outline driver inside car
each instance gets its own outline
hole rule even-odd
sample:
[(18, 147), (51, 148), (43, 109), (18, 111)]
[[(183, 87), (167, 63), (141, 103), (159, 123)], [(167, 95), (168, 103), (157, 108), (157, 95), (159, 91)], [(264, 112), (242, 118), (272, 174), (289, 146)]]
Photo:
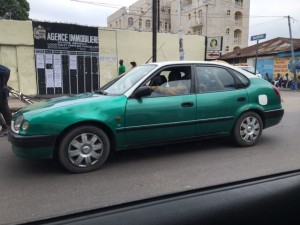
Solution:
[[(168, 83), (166, 83), (166, 79), (165, 76), (160, 75), (156, 77), (155, 78), (151, 87), (151, 89), (153, 92), (162, 96), (167, 95), (176, 95), (187, 94), (189, 91), (187, 87), (181, 79), (181, 72), (179, 71), (171, 71), (168, 77)], [(166, 86), (164, 85), (167, 84)], [(165, 79), (165, 83), (164, 81)]]

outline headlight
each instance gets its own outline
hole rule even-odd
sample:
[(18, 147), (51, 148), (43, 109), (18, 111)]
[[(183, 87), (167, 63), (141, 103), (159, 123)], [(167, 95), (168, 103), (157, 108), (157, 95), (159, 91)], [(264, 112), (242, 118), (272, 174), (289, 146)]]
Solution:
[(25, 131), (27, 131), (29, 128), (29, 122), (28, 121), (24, 121), (22, 125), (22, 129)]
[(23, 115), (19, 115), (14, 122), (14, 130), (17, 132), (19, 132), (23, 119)]

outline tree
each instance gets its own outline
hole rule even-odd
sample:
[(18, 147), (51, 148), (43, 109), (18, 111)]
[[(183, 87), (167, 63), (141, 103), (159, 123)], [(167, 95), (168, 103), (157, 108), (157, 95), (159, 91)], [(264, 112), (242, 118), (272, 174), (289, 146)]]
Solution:
[(0, 18), (3, 19), (23, 20), (28, 20), (29, 18), (29, 14), (30, 6), (27, 0), (0, 0)]

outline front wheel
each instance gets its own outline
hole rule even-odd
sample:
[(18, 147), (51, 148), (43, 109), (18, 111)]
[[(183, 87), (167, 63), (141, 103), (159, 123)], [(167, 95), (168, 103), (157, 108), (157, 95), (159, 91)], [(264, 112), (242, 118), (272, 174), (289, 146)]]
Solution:
[(240, 117), (237, 121), (233, 131), (232, 137), (235, 143), (239, 146), (246, 147), (253, 146), (258, 140), (261, 135), (263, 127), (262, 121), (260, 117), (257, 113), (253, 112), (247, 112), (240, 116)]
[(59, 149), (58, 155), (60, 163), (69, 171), (75, 173), (80, 173), (93, 171), (99, 169), (104, 163), (109, 156), (110, 148), (110, 143), (109, 139), (104, 131), (96, 127), (92, 126), (82, 126), (72, 130), (64, 136), (60, 144)]

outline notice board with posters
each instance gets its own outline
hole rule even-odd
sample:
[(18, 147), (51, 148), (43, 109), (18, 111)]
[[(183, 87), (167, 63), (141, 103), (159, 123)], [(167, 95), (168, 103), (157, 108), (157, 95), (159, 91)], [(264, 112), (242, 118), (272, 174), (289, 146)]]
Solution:
[(99, 83), (100, 79), (99, 70), (99, 53), (98, 28), (94, 27), (89, 27), (77, 25), (56, 23), (40, 22), (35, 21), (33, 23), (33, 29), (36, 67), (38, 92), (39, 95), (64, 94), (74, 94), (93, 91), (99, 89)]

